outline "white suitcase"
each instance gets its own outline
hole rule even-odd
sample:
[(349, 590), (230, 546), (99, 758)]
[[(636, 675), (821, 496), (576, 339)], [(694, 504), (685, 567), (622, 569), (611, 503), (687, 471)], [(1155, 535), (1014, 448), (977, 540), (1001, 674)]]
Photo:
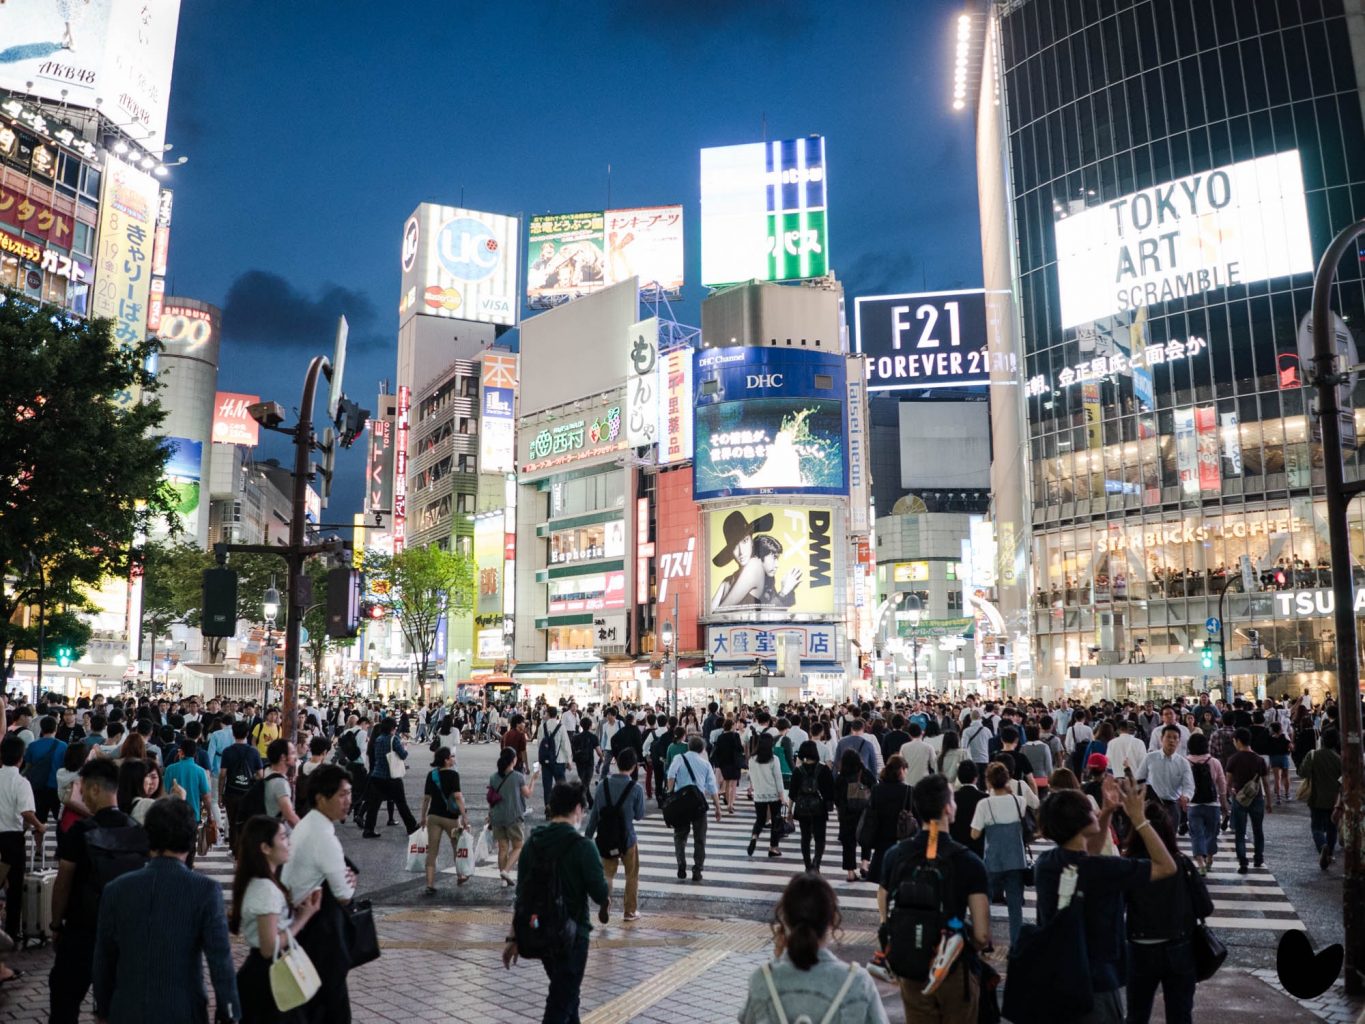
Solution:
[(46, 858), (40, 838), (36, 842), (32, 866), (24, 877), (21, 934), (14, 937), (24, 943), (47, 943), (51, 938), (52, 911), (57, 869), (46, 867)]

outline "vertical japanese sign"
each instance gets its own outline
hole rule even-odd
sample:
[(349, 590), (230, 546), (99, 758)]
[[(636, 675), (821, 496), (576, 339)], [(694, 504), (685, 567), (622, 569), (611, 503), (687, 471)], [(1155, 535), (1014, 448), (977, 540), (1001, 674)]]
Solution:
[(693, 412), (692, 408), (693, 352), (690, 348), (680, 348), (664, 354), (659, 360), (661, 400), (659, 404), (660, 429), (659, 434), (659, 465), (666, 465), (681, 462), (691, 458), (693, 453)]
[(1216, 408), (1211, 405), (1198, 407), (1194, 410), (1195, 414), (1199, 487), (1203, 493), (1217, 493), (1221, 490), (1220, 451)]
[(657, 318), (649, 318), (632, 325), (629, 329), (630, 336), (628, 362), (626, 369), (626, 430), (628, 443), (634, 447), (654, 444), (659, 435), (659, 419), (658, 398), (660, 385), (658, 367), (658, 343), (659, 323)]
[[(148, 301), (151, 283), (151, 262), (159, 188), (155, 178), (109, 154), (106, 158), (96, 253), (96, 279), (91, 309), (93, 316), (113, 319), (115, 342), (122, 346), (136, 345), (145, 339)], [(116, 404), (131, 405), (140, 400), (140, 389), (135, 388), (115, 398)]]
[(518, 362), (518, 356), (508, 353), (488, 351), (482, 355), (481, 389), (481, 421), (479, 425), (479, 472), (484, 473), (506, 473), (515, 471), (515, 427), (514, 423)]
[(848, 477), (850, 492), (850, 510), (849, 533), (856, 536), (869, 532), (869, 508), (871, 499), (867, 465), (866, 399), (865, 357), (851, 356), (848, 360), (846, 379), (847, 396), (846, 413), (848, 428)]
[(1188, 496), (1198, 496), (1200, 489), (1198, 462), (1198, 444), (1196, 434), (1194, 409), (1190, 408), (1174, 409), (1174, 425), (1178, 476), (1182, 493)]
[(147, 329), (152, 332), (160, 330), (164, 299), (173, 194), (168, 188), (159, 191), (150, 271), (152, 278), (148, 306)]
[(395, 451), (395, 468), (393, 488), (393, 525), (392, 530), (395, 554), (403, 550), (405, 544), (406, 522), (406, 481), (411, 391), (408, 386), (400, 386), (398, 390), (397, 425), (397, 441)]
[(365, 505), (367, 512), (391, 512), (393, 507), (394, 452), (394, 421), (390, 418), (371, 419), (369, 425), (370, 443), (367, 466), (367, 487)]

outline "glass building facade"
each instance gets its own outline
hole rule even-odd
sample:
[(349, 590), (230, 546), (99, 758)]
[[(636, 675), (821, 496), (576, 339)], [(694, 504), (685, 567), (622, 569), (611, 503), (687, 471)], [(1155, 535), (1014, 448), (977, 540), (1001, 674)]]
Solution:
[[(1314, 265), (1336, 232), (1365, 216), (1365, 126), (1347, 15), (1340, 0), (1019, 0), (992, 8), (981, 110), (996, 110), (1010, 225), (1022, 409), (1019, 446), (1027, 465), (1021, 551), (1033, 676), (1043, 692), (1079, 685), (1118, 694), (1204, 689), (1218, 682), (1200, 670), (1207, 618), (1221, 613), (1237, 691), (1268, 684), (1274, 694), (1324, 686), (1334, 666), (1321, 465), (1298, 334), (1309, 309)], [(1362, 262), (1345, 262), (1334, 299), (1342, 343), (1365, 319)], [(1365, 565), (1365, 533), (1357, 510), (1352, 523), (1351, 551)], [(1348, 451), (1348, 477), (1359, 476), (1365, 450)], [(1251, 592), (1243, 588), (1243, 556), (1250, 557)], [(1356, 416), (1354, 434), (1365, 439), (1365, 416)], [(1112, 666), (1084, 672), (1078, 684), (1075, 666)], [(989, 199), (983, 186), (983, 235)]]

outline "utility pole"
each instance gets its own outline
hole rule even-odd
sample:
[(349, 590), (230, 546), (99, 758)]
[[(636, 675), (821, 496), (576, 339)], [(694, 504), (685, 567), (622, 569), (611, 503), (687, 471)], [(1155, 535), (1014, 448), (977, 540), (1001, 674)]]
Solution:
[(1365, 787), (1358, 643), (1347, 513), (1350, 500), (1365, 489), (1361, 482), (1345, 482), (1338, 390), (1343, 378), (1338, 371), (1330, 309), (1331, 290), (1341, 260), (1365, 232), (1365, 220), (1344, 229), (1331, 243), (1319, 262), (1314, 282), (1311, 319), (1314, 369), (1313, 383), (1318, 393), (1318, 414), (1322, 437), (1324, 476), (1336, 637), (1336, 673), (1341, 746), (1343, 814), (1341, 836), (1344, 859), (1343, 900), (1344, 938), (1344, 981), (1347, 994), (1365, 994), (1365, 900), (1365, 866), (1362, 861), (1365, 833), (1362, 806)]

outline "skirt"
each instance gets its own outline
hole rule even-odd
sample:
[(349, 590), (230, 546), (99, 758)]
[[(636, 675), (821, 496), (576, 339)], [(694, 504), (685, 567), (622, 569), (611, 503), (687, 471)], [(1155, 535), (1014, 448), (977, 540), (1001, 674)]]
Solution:
[(269, 977), (270, 962), (254, 947), (248, 954), (237, 974), (237, 988), (242, 1011), (241, 1024), (289, 1024), (300, 1019), (296, 1011), (282, 1013), (278, 1010), (271, 989)]

